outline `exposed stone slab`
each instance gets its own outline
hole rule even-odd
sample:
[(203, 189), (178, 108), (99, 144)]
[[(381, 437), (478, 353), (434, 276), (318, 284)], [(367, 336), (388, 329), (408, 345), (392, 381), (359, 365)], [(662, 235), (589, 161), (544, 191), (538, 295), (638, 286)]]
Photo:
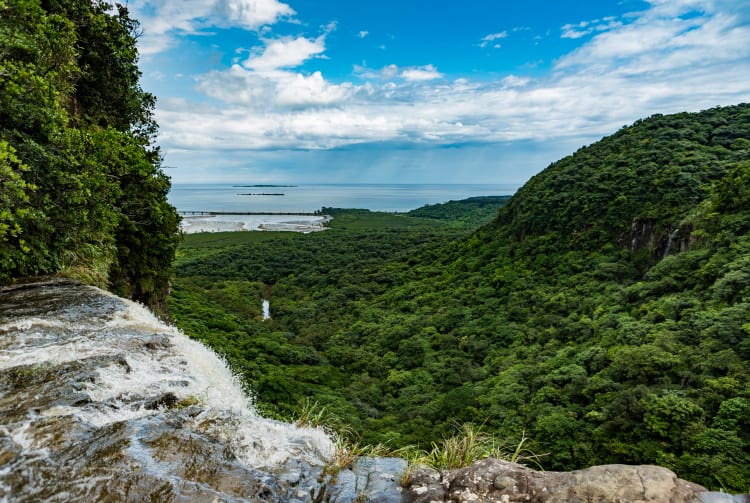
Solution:
[(605, 465), (569, 472), (541, 472), (516, 464), (494, 459), (485, 459), (465, 469), (441, 472), (425, 468), (419, 470), (413, 475), (411, 484), (405, 491), (405, 501), (411, 503), (455, 502), (500, 503), (522, 502), (535, 503), (728, 503), (750, 502), (750, 498), (744, 495), (736, 496), (708, 492), (702, 486), (680, 479), (670, 470), (657, 466)]

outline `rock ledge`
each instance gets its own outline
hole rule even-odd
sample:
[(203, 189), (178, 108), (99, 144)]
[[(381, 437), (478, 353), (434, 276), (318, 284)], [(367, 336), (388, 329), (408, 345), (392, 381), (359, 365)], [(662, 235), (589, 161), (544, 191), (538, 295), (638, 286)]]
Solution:
[(486, 459), (464, 469), (440, 472), (425, 468), (416, 471), (404, 493), (404, 501), (412, 503), (465, 502), (509, 503), (514, 502), (543, 503), (592, 503), (596, 502), (623, 503), (750, 503), (750, 495), (734, 496), (722, 493), (708, 492), (702, 486), (680, 479), (670, 470), (656, 466), (605, 465), (569, 472), (545, 472), (535, 471), (521, 465), (494, 459)]

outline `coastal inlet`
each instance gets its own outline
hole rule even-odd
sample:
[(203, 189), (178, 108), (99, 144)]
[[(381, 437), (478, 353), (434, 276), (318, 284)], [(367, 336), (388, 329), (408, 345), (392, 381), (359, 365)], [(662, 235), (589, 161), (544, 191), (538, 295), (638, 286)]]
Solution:
[(333, 217), (317, 214), (272, 214), (268, 213), (254, 214), (228, 213), (193, 211), (182, 211), (181, 214), (183, 218), (181, 223), (183, 232), (188, 233), (237, 231), (282, 231), (308, 233), (327, 229), (326, 225)]

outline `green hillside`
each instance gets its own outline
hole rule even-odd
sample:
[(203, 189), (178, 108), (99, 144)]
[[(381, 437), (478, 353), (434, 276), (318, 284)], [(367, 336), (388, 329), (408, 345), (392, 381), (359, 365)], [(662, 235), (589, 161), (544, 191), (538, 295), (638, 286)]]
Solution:
[[(709, 110), (696, 114), (683, 113), (669, 116), (657, 115), (626, 128), (555, 163), (529, 181), (500, 215), (495, 226), (503, 237), (512, 237), (520, 241), (533, 235), (575, 249), (596, 250), (607, 244), (618, 244), (633, 249), (646, 245), (652, 249), (665, 246), (667, 235), (680, 225), (690, 226), (689, 215), (695, 211), (698, 204), (707, 198), (714, 182), (724, 176), (728, 169), (747, 158), (750, 112), (747, 105)], [(684, 238), (691, 232), (685, 227)]]
[[(652, 463), (670, 467), (682, 477), (715, 488), (747, 492), (750, 473), (750, 105), (644, 119), (548, 167), (521, 189), (490, 223), (473, 232), (449, 224), (461, 216), (435, 218), (439, 208), (427, 209), (421, 225), (379, 219), (380, 226), (367, 225), (366, 213), (344, 225), (316, 235), (242, 238), (243, 243), (210, 247), (204, 238), (188, 236), (180, 254), (171, 310), (180, 327), (221, 351), (254, 391), (262, 410), (287, 418), (308, 400), (316, 400), (357, 432), (365, 442), (424, 446), (454, 432), (456, 424), (472, 422), (512, 442), (526, 434), (546, 469), (569, 469), (604, 463)], [(260, 296), (270, 298), (273, 320), (260, 320)]]

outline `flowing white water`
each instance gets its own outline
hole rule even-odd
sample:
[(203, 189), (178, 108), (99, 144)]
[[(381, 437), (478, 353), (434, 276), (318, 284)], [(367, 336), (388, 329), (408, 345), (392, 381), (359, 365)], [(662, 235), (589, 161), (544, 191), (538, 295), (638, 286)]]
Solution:
[[(169, 431), (168, 407), (198, 405), (186, 424), (190, 430), (215, 439), (248, 469), (275, 467), (291, 458), (317, 465), (323, 464), (333, 451), (331, 439), (320, 429), (305, 429), (260, 417), (238, 379), (220, 357), (198, 342), (190, 339), (175, 328), (165, 325), (144, 307), (90, 287), (65, 285), (39, 288), (54, 289), (54, 296), (31, 297), (35, 290), (0, 293), (0, 436), (9, 439), (8, 449), (16, 455), (13, 473), (0, 469), (0, 502), (13, 484), (5, 479), (26, 471), (33, 472), (36, 461), (57, 444), (75, 443), (76, 435), (93, 435), (131, 423), (136, 425), (121, 452), (148, 473), (151, 467), (159, 465), (158, 478), (166, 478), (160, 454), (142, 443), (143, 432), (156, 427)], [(56, 424), (73, 424), (70, 441), (63, 438), (68, 432), (55, 429)], [(75, 486), (92, 483), (76, 479)], [(35, 311), (29, 302), (36, 302), (38, 307)], [(32, 474), (30, 480), (41, 478)]]
[(672, 246), (674, 240), (679, 233), (679, 227), (674, 229), (673, 229), (668, 236), (668, 238), (666, 246), (663, 255), (662, 259), (663, 258), (667, 257), (670, 253)]
[(266, 320), (271, 318), (270, 309), (270, 301), (267, 299), (262, 299), (262, 314), (263, 320)]

